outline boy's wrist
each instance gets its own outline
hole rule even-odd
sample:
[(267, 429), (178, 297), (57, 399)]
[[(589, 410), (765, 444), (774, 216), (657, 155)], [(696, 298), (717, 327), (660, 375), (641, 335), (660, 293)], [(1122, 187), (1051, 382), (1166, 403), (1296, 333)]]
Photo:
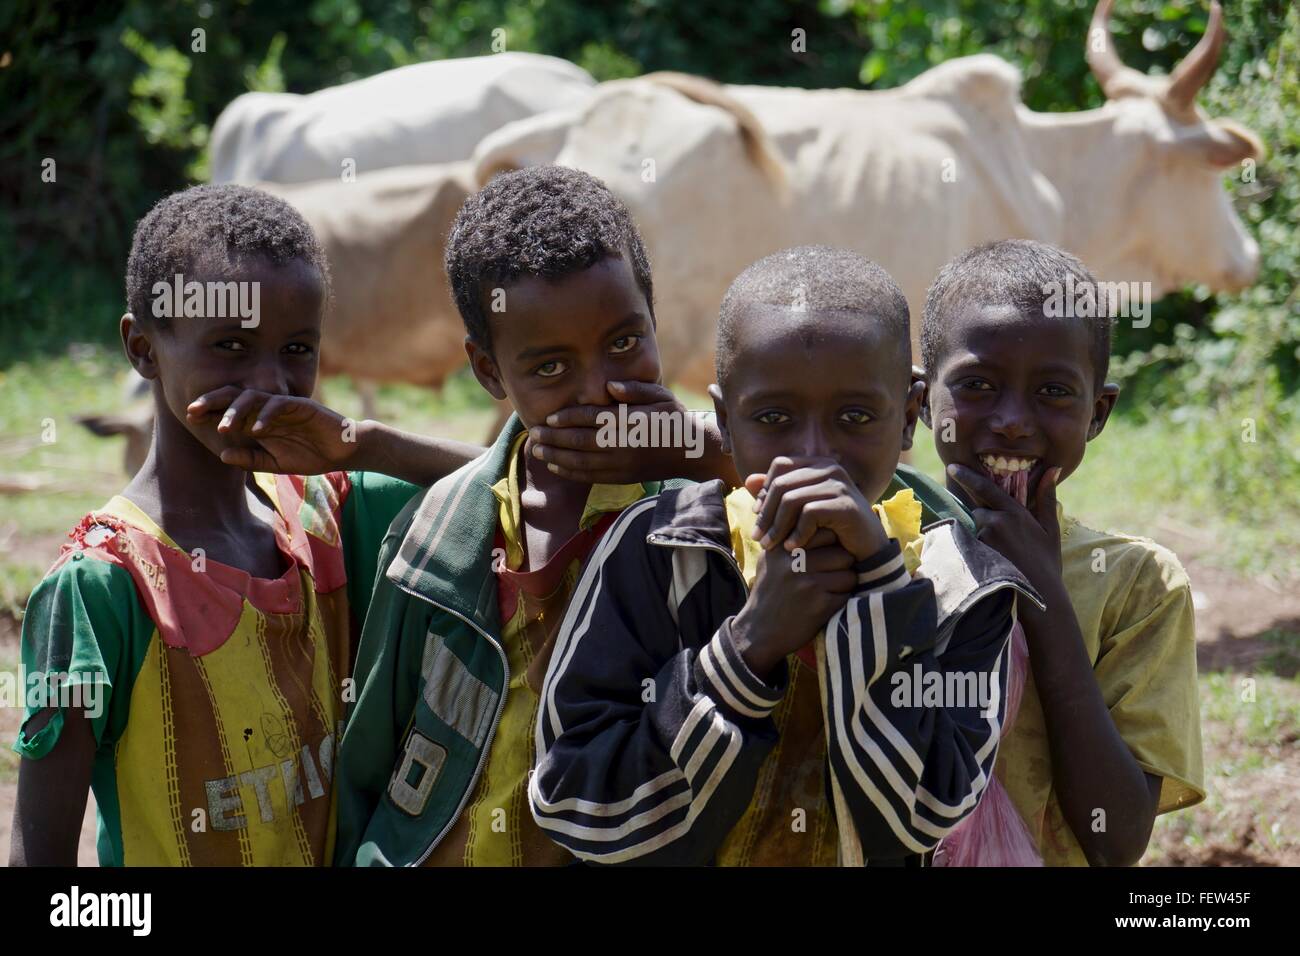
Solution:
[(359, 471), (382, 471), (376, 464), (380, 458), (379, 452), (386, 439), (385, 433), (391, 430), (382, 423), (374, 420), (367, 419), (352, 422), (353, 428), (352, 440), (348, 442), (345, 431), (343, 446), (346, 450), (344, 455), (338, 463), (340, 469)]
[(732, 620), (730, 631), (733, 646), (751, 673), (761, 681), (768, 682), (779, 661), (764, 646), (750, 613), (750, 604), (746, 605)]

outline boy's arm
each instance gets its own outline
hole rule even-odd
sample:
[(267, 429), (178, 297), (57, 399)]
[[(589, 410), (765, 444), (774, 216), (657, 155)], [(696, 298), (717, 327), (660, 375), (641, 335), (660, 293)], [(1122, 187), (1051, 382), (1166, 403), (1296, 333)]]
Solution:
[(1064, 816), (1091, 866), (1128, 866), (1136, 864), (1147, 848), (1158, 805), (1163, 778), (1143, 771), (1110, 716), (1063, 582), (1045, 583), (1040, 586), (1048, 610), (1025, 609), (1022, 618), (1036, 690), (1042, 707), (1051, 756), (1053, 786)]
[[(123, 716), (119, 711), (129, 699), (131, 649), (146, 645), (154, 630), (127, 570), (87, 553), (68, 554), (39, 584), (27, 601), (22, 630), (23, 685), (29, 697), (14, 750), (22, 756), (10, 854), (10, 865), (74, 865), (97, 749), (113, 725), (121, 726)], [(46, 707), (46, 701), (70, 698), (83, 706)]]
[(452, 440), (418, 435), (370, 420), (356, 422), (311, 399), (277, 395), (227, 386), (199, 396), (187, 409), (188, 417), (196, 421), (221, 414), (217, 431), (227, 435), (242, 435), (256, 440), (256, 447), (225, 449), (221, 455), (222, 462), (252, 471), (307, 475), (337, 470), (373, 471), (426, 487), (482, 454), (482, 447)]
[(598, 863), (707, 864), (750, 802), (760, 766), (778, 737), (770, 713), (784, 694), (785, 664), (779, 666), (773, 687), (758, 680), (744, 664), (731, 641), (729, 617), (703, 645), (686, 643), (679, 625), (711, 628), (717, 604), (740, 593), (740, 582), (721, 581), (713, 558), (703, 550), (682, 549), (672, 552), (672, 568), (652, 564), (643, 518), (653, 503), (634, 505), (611, 527), (584, 572), (559, 633), (541, 696), (537, 734), (538, 764), (529, 786), (533, 817), (547, 835), (581, 859)]
[(377, 472), (424, 487), (431, 486), (442, 478), (483, 454), (484, 447), (449, 439), (424, 436), (394, 428), (377, 421), (368, 420), (358, 423), (357, 449), (348, 466), (352, 470)]
[[(1013, 592), (1005, 587), (982, 598), (963, 614), (938, 653), (936, 649), (934, 585), (924, 579), (909, 579), (897, 542), (891, 540), (884, 550), (859, 565), (861, 587), (827, 626), (826, 653), (829, 756), (867, 861), (928, 852), (975, 808), (992, 773), (1006, 705), (1001, 697), (1007, 685)], [(937, 685), (945, 696), (953, 674), (976, 699), (927, 701), (922, 692)], [(996, 695), (981, 699), (978, 690), (996, 686)]]
[(1091, 865), (1134, 865), (1146, 850), (1157, 809), (1162, 779), (1143, 770), (1116, 727), (1100, 689), (1062, 576), (1060, 534), (1057, 522), (1054, 471), (1047, 472), (1040, 481), (1033, 512), (1026, 509), (990, 481), (959, 465), (954, 475), (980, 507), (973, 512), (983, 540), (1021, 568), (1044, 599), (1046, 610), (1027, 606), (1021, 614), (1036, 691), (1043, 710), (1051, 756), (1053, 783), (1064, 816)]
[[(58, 742), (50, 752), (39, 760), (23, 759), (20, 766), (17, 797), (13, 821), (9, 866), (76, 866), (79, 841), (90, 785), (96, 746), (90, 722), (82, 710), (71, 707), (64, 712), (62, 731)], [(28, 721), (33, 735), (44, 727), (56, 712), (46, 709)]]

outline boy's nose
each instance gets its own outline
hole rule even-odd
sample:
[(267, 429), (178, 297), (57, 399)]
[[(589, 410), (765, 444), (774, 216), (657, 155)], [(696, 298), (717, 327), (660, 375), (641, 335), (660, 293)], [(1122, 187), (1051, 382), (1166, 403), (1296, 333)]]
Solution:
[(614, 404), (608, 389), (608, 379), (603, 375), (594, 375), (584, 379), (573, 404), (599, 406)]
[(1035, 431), (1033, 418), (1023, 403), (1013, 400), (1006, 400), (1000, 403), (989, 420), (989, 427), (996, 433), (1008, 438), (1021, 438), (1031, 436)]
[(802, 453), (809, 457), (838, 459), (835, 447), (825, 429), (814, 423), (810, 423), (801, 437)]
[(288, 379), (279, 363), (271, 362), (265, 362), (258, 365), (243, 384), (245, 388), (261, 391), (275, 395), (289, 395)]

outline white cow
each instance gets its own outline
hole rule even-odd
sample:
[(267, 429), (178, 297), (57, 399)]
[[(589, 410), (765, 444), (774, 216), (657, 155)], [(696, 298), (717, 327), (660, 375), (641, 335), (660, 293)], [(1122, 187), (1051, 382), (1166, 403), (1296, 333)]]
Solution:
[(582, 69), (562, 59), (527, 53), (501, 53), (492, 55), (419, 63), (306, 95), (279, 93), (247, 93), (233, 100), (219, 117), (213, 129), (210, 154), (212, 182), (269, 182), (292, 183), (341, 178), (350, 159), (357, 175), (387, 167), (466, 160), (484, 135), (506, 124), (548, 109), (574, 106), (589, 97), (596, 82)]
[[(586, 104), (514, 123), (485, 138), (474, 156), (479, 183), (501, 169), (547, 161), (575, 167), (599, 176), (627, 201), (645, 236), (655, 276), (660, 347), (666, 377), (699, 388), (713, 379), (710, 343), (719, 302), (730, 280), (759, 256), (796, 244), (825, 243), (854, 249), (884, 265), (900, 283), (918, 320), (927, 286), (943, 263), (973, 244), (1019, 236), (1053, 242), (1079, 255), (1105, 281), (1150, 281), (1155, 297), (1194, 281), (1228, 291), (1250, 284), (1258, 269), (1258, 248), (1239, 222), (1220, 183), (1225, 171), (1262, 151), (1256, 136), (1229, 121), (1209, 120), (1195, 107), (1194, 95), (1213, 72), (1223, 37), (1221, 11), (1215, 2), (1206, 34), (1170, 77), (1146, 77), (1122, 65), (1109, 46), (1107, 0), (1095, 11), (1089, 60), (1109, 99), (1102, 108), (1074, 113), (1034, 113), (1019, 101), (1019, 71), (993, 55), (981, 55), (945, 62), (896, 90), (875, 92), (730, 86), (724, 90), (761, 121), (762, 130), (745, 129), (735, 114), (686, 100), (667, 85), (689, 86), (691, 78), (648, 78), (604, 84)], [(771, 157), (755, 164), (764, 131), (779, 152), (785, 180), (773, 176)]]

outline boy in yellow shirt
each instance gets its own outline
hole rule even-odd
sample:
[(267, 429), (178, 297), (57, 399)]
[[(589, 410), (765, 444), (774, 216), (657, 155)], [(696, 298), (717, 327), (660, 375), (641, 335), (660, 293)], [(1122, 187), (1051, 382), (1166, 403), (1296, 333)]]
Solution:
[(1008, 239), (969, 250), (942, 269), (927, 296), (922, 331), (922, 356), (930, 386), (923, 419), (932, 426), (951, 490), (970, 504), (982, 539), (1022, 569), (1046, 602), (1046, 611), (1024, 606), (1021, 620), (1028, 644), (1030, 672), (1021, 708), (999, 754), (996, 771), (1048, 865), (1131, 865), (1143, 856), (1156, 814), (1191, 806), (1204, 798), (1192, 601), (1187, 576), (1172, 552), (1147, 539), (1087, 529), (1057, 504), (1056, 489), (1082, 462), (1087, 442), (1101, 433), (1118, 397), (1118, 386), (1107, 383), (1111, 320), (1095, 279), (1076, 258), (1044, 243)]

